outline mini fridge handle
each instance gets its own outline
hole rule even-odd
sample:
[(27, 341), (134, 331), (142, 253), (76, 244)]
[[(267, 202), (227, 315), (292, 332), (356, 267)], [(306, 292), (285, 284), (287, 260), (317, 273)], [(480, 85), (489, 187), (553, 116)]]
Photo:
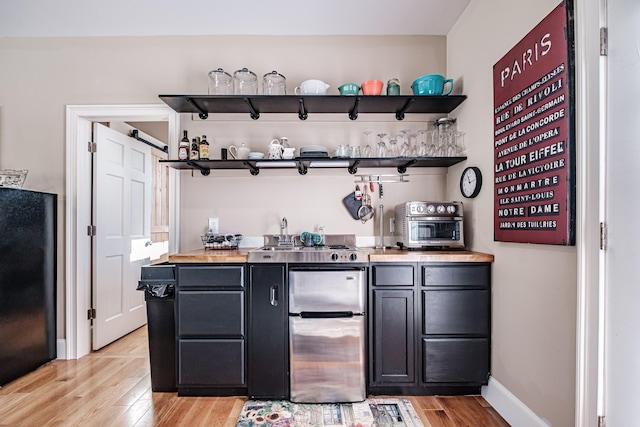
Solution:
[(351, 311), (344, 311), (340, 312), (303, 312), (299, 313), (299, 317), (305, 319), (321, 319), (326, 318), (324, 319), (335, 318), (351, 318), (356, 314)]
[(270, 304), (275, 307), (278, 306), (278, 285), (276, 284), (270, 287)]

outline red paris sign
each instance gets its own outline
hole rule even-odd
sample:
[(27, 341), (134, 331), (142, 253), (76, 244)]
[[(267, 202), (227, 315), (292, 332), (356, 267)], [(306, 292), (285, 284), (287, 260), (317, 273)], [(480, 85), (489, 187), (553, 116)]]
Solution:
[(575, 168), (574, 79), (572, 12), (564, 0), (494, 66), (494, 237), (496, 241), (566, 245), (575, 245)]

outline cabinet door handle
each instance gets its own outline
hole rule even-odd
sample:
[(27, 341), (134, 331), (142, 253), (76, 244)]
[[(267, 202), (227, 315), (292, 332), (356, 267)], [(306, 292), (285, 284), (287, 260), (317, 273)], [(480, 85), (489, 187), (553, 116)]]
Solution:
[(270, 289), (270, 304), (275, 307), (276, 306), (278, 306), (278, 285), (273, 285)]

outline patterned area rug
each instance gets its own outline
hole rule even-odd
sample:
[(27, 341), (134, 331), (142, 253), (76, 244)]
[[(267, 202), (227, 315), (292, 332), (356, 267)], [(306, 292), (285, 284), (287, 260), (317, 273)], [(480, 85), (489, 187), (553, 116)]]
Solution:
[(267, 401), (249, 400), (244, 405), (238, 421), (235, 427), (328, 427), (332, 426), (343, 427), (424, 427), (408, 399), (397, 398), (386, 398), (384, 399), (368, 399), (363, 402), (342, 404), (310, 404), (294, 403), (287, 401)]

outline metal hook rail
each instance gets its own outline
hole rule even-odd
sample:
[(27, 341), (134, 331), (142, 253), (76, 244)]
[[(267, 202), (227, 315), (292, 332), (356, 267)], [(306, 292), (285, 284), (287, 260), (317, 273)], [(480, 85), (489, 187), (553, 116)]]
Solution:
[(381, 183), (405, 183), (410, 181), (404, 178), (411, 176), (408, 174), (401, 174), (397, 175), (393, 174), (382, 174), (378, 175), (374, 174), (370, 174), (368, 175), (356, 175), (356, 177), (360, 179), (353, 181), (356, 183), (369, 183), (371, 182), (380, 184)]

